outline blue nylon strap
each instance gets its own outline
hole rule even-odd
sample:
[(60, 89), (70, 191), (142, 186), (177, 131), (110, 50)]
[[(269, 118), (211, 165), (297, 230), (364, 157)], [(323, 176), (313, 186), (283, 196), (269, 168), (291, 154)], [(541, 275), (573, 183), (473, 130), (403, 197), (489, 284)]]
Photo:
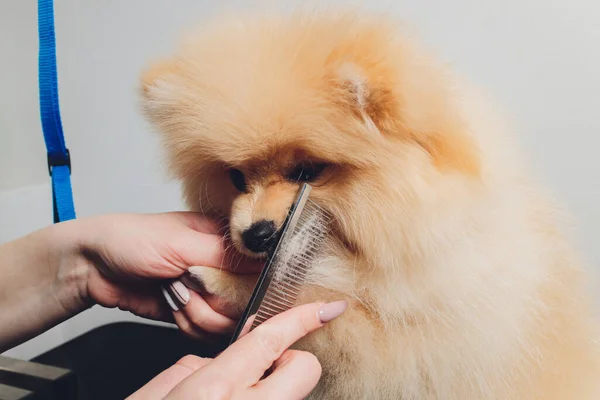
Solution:
[(52, 0), (38, 0), (38, 15), (39, 57), (38, 61), (39, 73), (39, 92), (41, 121), (47, 152), (49, 173), (51, 174), (54, 217), (55, 223), (76, 218), (71, 185), (71, 162), (69, 152), (65, 144), (60, 114), (56, 60), (56, 48), (54, 26), (54, 9)]

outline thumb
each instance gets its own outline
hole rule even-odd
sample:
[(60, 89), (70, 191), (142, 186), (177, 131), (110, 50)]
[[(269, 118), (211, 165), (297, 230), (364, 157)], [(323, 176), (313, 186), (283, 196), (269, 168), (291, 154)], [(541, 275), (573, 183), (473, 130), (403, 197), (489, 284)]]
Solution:
[(172, 245), (177, 257), (183, 264), (186, 269), (192, 266), (204, 266), (220, 268), (224, 265), (229, 257), (226, 256), (226, 244), (224, 238), (218, 235), (199, 232), (189, 229), (184, 232), (181, 232), (173, 242)]
[(175, 387), (186, 378), (210, 362), (212, 360), (191, 355), (187, 355), (181, 359), (175, 364), (158, 375), (140, 389), (127, 398), (127, 400), (158, 400), (162, 399)]
[(227, 271), (239, 274), (258, 274), (262, 269), (265, 261), (261, 259), (252, 259), (238, 252), (235, 245), (231, 240), (229, 235), (224, 236), (202, 233), (190, 230), (176, 241), (177, 251), (186, 267), (197, 266), (203, 266), (217, 268)]
[(222, 234), (227, 230), (228, 223), (227, 220), (222, 219), (212, 219), (200, 213), (189, 211), (179, 211), (175, 212), (169, 212), (168, 214), (173, 217), (178, 219), (188, 227), (198, 232), (217, 235)]

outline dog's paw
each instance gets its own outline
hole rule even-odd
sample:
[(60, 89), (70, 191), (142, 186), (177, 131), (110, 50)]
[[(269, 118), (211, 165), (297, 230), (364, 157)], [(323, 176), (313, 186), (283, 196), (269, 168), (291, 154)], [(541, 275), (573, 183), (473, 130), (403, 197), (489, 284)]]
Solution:
[(232, 309), (237, 314), (242, 314), (251, 296), (253, 290), (259, 275), (243, 275), (235, 274), (216, 268), (200, 266), (193, 266), (188, 269), (188, 273), (182, 277), (183, 283), (191, 289), (200, 293), (206, 293), (215, 297)]

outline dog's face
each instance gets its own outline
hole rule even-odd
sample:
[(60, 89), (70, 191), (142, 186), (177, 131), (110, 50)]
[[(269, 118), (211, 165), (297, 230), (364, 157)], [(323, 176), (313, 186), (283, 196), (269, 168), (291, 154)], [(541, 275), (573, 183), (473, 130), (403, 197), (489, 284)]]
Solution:
[(292, 17), (279, 20), (252, 20), (244, 24), (217, 23), (168, 60), (152, 65), (143, 76), (143, 100), (146, 114), (163, 134), (172, 172), (183, 182), (186, 201), (193, 210), (229, 219), (231, 238), (241, 252), (260, 256), (285, 218), (302, 182), (308, 182), (314, 187), (310, 198), (333, 215), (335, 223), (334, 235), (344, 247), (353, 252), (375, 252), (398, 237), (393, 232), (402, 218), (411, 219), (425, 203), (435, 198), (434, 189), (442, 174), (478, 175), (478, 165), (473, 147), (461, 130), (460, 122), (445, 106), (445, 88), (439, 75), (419, 61), (410, 48), (394, 39), (389, 26), (376, 20), (354, 20), (351, 16), (333, 17), (325, 15), (321, 17), (300, 18)]

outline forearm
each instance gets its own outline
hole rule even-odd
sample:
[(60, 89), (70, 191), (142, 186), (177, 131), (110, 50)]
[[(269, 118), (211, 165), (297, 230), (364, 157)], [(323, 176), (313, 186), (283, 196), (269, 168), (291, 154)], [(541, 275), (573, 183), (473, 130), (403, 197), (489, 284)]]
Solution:
[(78, 256), (77, 246), (79, 242), (72, 229), (66, 223), (51, 226), (30, 234), (24, 237), (0, 246), (0, 353), (33, 337), (47, 330), (83, 310), (88, 306), (80, 294), (85, 292), (85, 278), (88, 268), (83, 257)]

